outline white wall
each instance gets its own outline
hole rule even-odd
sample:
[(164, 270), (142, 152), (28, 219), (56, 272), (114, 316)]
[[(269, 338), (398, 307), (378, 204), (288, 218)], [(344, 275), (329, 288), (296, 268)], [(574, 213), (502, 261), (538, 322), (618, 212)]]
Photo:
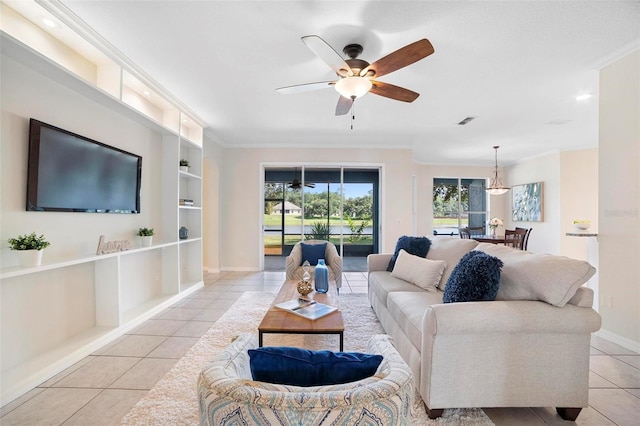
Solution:
[(220, 272), (220, 258), (219, 254), (220, 240), (220, 187), (221, 183), (220, 168), (224, 161), (224, 150), (215, 142), (210, 138), (205, 135), (203, 155), (203, 217), (203, 265), (204, 269), (210, 272)]
[(636, 51), (601, 70), (599, 101), (600, 116), (599, 183), (599, 216), (598, 237), (600, 252), (600, 312), (603, 318), (602, 335), (640, 352), (640, 52)]
[(569, 151), (560, 153), (560, 159), (561, 177), (560, 181), (561, 191), (560, 203), (561, 217), (561, 239), (560, 254), (573, 258), (591, 261), (589, 251), (589, 246), (594, 243), (589, 238), (566, 236), (568, 232), (577, 232), (572, 220), (590, 220), (592, 223), (588, 231), (598, 233), (598, 149), (588, 149), (586, 150)]
[[(2, 56), (1, 80), (2, 103), (1, 166), (1, 180), (0, 209), (1, 213), (0, 246), (2, 250), (2, 264), (6, 267), (17, 263), (17, 255), (8, 249), (7, 239), (16, 235), (34, 232), (45, 235), (52, 245), (44, 251), (45, 261), (70, 258), (95, 253), (99, 236), (104, 233), (107, 240), (129, 239), (135, 241), (135, 233), (139, 227), (153, 227), (160, 224), (160, 158), (162, 146), (161, 136), (131, 121), (122, 118), (112, 111), (68, 89), (7, 57)], [(143, 156), (141, 199), (141, 214), (108, 214), (25, 211), (29, 120), (31, 117), (95, 140)]]
[[(261, 261), (260, 256), (262, 240), (262, 232), (260, 228), (260, 220), (262, 212), (261, 199), (261, 163), (280, 163), (350, 165), (359, 164), (382, 165), (381, 205), (381, 251), (392, 251), (399, 236), (412, 233), (412, 177), (416, 172), (411, 150), (377, 149), (373, 150), (357, 149), (289, 149), (227, 148), (214, 153), (225, 160), (216, 163), (219, 170), (219, 196), (218, 201), (219, 225), (219, 235), (212, 238), (218, 238), (219, 252), (213, 248), (214, 243), (208, 240), (211, 236), (206, 237), (206, 265), (217, 265), (224, 270), (258, 270)], [(208, 205), (215, 206), (214, 194), (207, 192), (211, 198)], [(210, 220), (210, 210), (207, 206), (205, 214), (205, 222)], [(215, 163), (213, 159), (205, 160), (206, 164)], [(206, 152), (213, 152), (215, 148), (210, 146)], [(205, 185), (205, 189), (211, 182), (207, 179)]]
[(529, 237), (528, 250), (533, 252), (540, 253), (560, 254), (561, 218), (561, 210), (560, 155), (557, 151), (524, 160), (506, 169), (506, 180), (509, 186), (539, 182), (543, 182), (543, 221), (537, 222), (514, 221), (511, 219), (512, 191), (504, 195), (506, 204), (505, 209), (505, 227), (512, 229), (516, 227), (533, 228)]

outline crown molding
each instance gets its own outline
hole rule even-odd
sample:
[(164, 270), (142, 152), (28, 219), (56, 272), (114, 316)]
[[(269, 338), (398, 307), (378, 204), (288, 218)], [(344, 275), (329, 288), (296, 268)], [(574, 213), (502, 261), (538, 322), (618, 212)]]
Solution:
[(140, 80), (151, 89), (175, 105), (177, 108), (186, 113), (200, 126), (204, 128), (207, 127), (203, 120), (192, 110), (160, 84), (133, 61), (125, 55), (112, 44), (79, 17), (70, 9), (59, 0), (34, 0), (39, 6), (46, 10), (84, 39), (98, 49), (106, 56), (124, 68), (128, 72)]

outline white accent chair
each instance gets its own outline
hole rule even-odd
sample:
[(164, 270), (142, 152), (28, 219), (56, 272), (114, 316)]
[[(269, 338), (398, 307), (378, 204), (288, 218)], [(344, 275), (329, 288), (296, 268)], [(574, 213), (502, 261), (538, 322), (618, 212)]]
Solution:
[[(326, 244), (325, 255), (325, 263), (328, 267), (330, 280), (335, 280), (338, 292), (342, 285), (342, 259), (338, 254), (337, 250), (334, 244), (330, 242), (322, 240), (305, 240), (304, 244)], [(286, 259), (286, 276), (287, 280), (299, 280), (302, 278), (303, 270), (301, 265), (303, 261), (302, 256), (302, 249), (301, 242), (295, 244), (290, 254)], [(314, 277), (315, 265), (310, 268), (311, 277)]]

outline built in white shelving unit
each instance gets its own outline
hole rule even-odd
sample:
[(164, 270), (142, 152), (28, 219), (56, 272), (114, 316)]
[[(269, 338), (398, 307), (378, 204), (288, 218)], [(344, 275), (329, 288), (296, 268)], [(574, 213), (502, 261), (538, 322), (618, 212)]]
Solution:
[[(40, 72), (66, 88), (97, 102), (123, 118), (132, 120), (162, 135), (162, 167), (161, 222), (153, 225), (160, 237), (153, 246), (102, 255), (86, 255), (45, 263), (38, 267), (10, 267), (0, 269), (0, 283), (4, 302), (2, 317), (11, 326), (3, 329), (2, 353), (11, 358), (4, 360), (0, 380), (3, 405), (131, 329), (175, 302), (203, 286), (202, 223), (202, 188), (203, 128), (197, 120), (130, 70), (78, 35), (72, 48), (66, 45), (64, 40), (57, 40), (30, 20), (29, 14), (40, 16), (39, 12), (17, 11), (1, 3), (0, 43), (2, 54)], [(179, 170), (180, 158), (188, 159), (191, 166), (188, 173)], [(179, 239), (179, 229), (183, 226), (189, 229), (189, 238)], [(181, 197), (193, 200), (193, 206), (179, 206)], [(38, 318), (51, 318), (46, 322), (34, 320), (34, 310), (39, 312)], [(74, 318), (69, 318), (68, 310), (74, 311)]]

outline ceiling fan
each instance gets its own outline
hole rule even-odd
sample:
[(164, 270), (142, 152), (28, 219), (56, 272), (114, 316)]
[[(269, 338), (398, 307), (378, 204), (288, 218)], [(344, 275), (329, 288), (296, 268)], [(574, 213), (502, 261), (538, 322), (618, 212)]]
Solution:
[(389, 83), (385, 83), (374, 79), (398, 70), (422, 59), (434, 53), (434, 49), (428, 39), (422, 39), (401, 48), (370, 64), (366, 61), (358, 58), (364, 48), (358, 44), (350, 44), (344, 47), (343, 52), (350, 59), (343, 59), (331, 46), (317, 35), (302, 36), (302, 41), (321, 59), (331, 68), (335, 71), (339, 78), (334, 81), (324, 81), (283, 87), (276, 89), (279, 93), (286, 94), (298, 93), (326, 88), (334, 86), (340, 95), (336, 108), (335, 115), (344, 115), (348, 113), (356, 99), (369, 92), (392, 99), (407, 102), (412, 102), (420, 95), (415, 92)]
[[(288, 188), (291, 189), (298, 190), (296, 189), (301, 189), (303, 185), (299, 179), (297, 172), (297, 167), (295, 170), (294, 178), (292, 182), (288, 183)], [(304, 186), (311, 188), (315, 188), (315, 184), (313, 183), (306, 183), (305, 181)]]

